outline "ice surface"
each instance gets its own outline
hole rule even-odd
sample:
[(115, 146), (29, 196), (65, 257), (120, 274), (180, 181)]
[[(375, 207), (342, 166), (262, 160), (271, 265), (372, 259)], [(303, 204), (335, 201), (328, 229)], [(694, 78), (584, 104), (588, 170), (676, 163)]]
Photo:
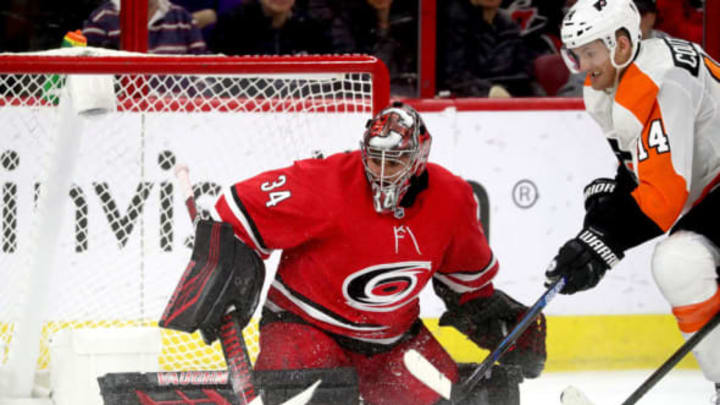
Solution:
[[(525, 381), (520, 385), (522, 405), (555, 405), (560, 404), (560, 394), (568, 385), (572, 385), (580, 389), (596, 405), (621, 405), (630, 395), (655, 370), (634, 370), (632, 371), (604, 371), (561, 373), (545, 373), (539, 378)], [(672, 370), (636, 403), (640, 405), (710, 405), (714, 392), (714, 385), (705, 379), (699, 370)]]

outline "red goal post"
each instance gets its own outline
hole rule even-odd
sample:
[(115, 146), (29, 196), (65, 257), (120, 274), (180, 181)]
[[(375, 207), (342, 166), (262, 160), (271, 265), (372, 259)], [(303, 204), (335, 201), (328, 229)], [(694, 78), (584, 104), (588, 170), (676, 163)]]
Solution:
[[(29, 396), (35, 372), (50, 366), (51, 340), (58, 331), (95, 328), (154, 327), (189, 258), (192, 226), (183, 214), (182, 197), (171, 172), (176, 163), (188, 163), (198, 204), (206, 210), (223, 188), (242, 178), (307, 157), (317, 149), (327, 154), (357, 147), (366, 120), (390, 102), (389, 77), (385, 65), (375, 57), (360, 55), (298, 56), (153, 56), (86, 48), (72, 48), (33, 54), (0, 54), (0, 119), (3, 129), (0, 160), (0, 392), (10, 389), (15, 397)], [(158, 358), (159, 369), (221, 369), (225, 366), (219, 346), (205, 347), (199, 338), (162, 330), (162, 352)], [(256, 323), (244, 330), (252, 357), (257, 354)]]

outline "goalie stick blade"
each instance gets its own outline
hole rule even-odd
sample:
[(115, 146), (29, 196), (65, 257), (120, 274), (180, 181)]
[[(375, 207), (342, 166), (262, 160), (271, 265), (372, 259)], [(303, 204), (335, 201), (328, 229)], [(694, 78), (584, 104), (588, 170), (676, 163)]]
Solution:
[(303, 391), (294, 397), (283, 403), (282, 405), (304, 405), (308, 403), (314, 394), (315, 391), (320, 384), (322, 380), (320, 379), (314, 383)]
[[(314, 383), (310, 386), (295, 396), (284, 402), (280, 405), (304, 405), (308, 403), (312, 398), (315, 391), (322, 381), (321, 378)], [(264, 404), (261, 396), (258, 396), (247, 405), (262, 405)]]
[(406, 352), (403, 359), (406, 367), (412, 375), (429, 387), (445, 398), (449, 400), (451, 396), (452, 382), (431, 363), (423, 356), (415, 350), (411, 349)]
[(564, 405), (594, 405), (580, 390), (573, 386), (567, 386), (562, 392), (560, 396), (561, 403)]

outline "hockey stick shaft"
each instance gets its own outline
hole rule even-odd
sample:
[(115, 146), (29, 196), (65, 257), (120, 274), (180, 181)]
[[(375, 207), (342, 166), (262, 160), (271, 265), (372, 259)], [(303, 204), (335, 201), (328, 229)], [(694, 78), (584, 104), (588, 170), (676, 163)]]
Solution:
[(720, 312), (718, 312), (698, 331), (692, 336), (681, 346), (649, 377), (621, 404), (623, 405), (633, 405), (643, 396), (678, 363), (708, 334), (720, 323)]
[(454, 387), (452, 398), (456, 400), (464, 399), (482, 379), (499, 358), (514, 344), (517, 339), (535, 320), (540, 313), (565, 285), (566, 281), (563, 277), (552, 283), (537, 301), (528, 310), (524, 316), (513, 329), (483, 361), (476, 368), (464, 381)]
[[(219, 334), (221, 345), (228, 369), (228, 375), (233, 391), (244, 405), (249, 403), (258, 396), (252, 380), (251, 365), (246, 345), (242, 333), (242, 327), (239, 323), (233, 310), (223, 316)], [(184, 197), (187, 209), (194, 226), (196, 225), (200, 218), (190, 180), (188, 167), (184, 165), (177, 165), (175, 174)]]

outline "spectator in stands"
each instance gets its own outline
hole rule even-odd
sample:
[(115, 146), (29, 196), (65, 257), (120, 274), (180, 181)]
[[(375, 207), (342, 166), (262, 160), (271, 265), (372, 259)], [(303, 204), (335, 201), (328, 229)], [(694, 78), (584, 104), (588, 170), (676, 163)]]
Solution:
[(296, 0), (246, 0), (226, 15), (221, 15), (210, 40), (209, 45), (212, 51), (230, 55), (251, 54), (322, 54), (332, 52), (332, 44), (326, 25), (311, 17), (303, 10), (294, 7)]
[(558, 53), (561, 46), (560, 35), (560, 25), (563, 19), (566, 0), (502, 0), (501, 9), (506, 10), (512, 20), (520, 26), (520, 34), (532, 54), (533, 59), (539, 55)]
[(359, 53), (375, 55), (386, 64), (390, 72), (392, 95), (400, 97), (416, 97), (418, 93), (418, 74), (417, 70), (418, 50), (418, 0), (346, 0), (342, 2), (327, 0), (312, 0), (308, 2), (309, 11), (313, 16), (330, 19), (334, 52), (344, 53)]
[(75, 0), (67, 2), (59, 1), (27, 0), (1, 0), (0, 5), (0, 51), (7, 52), (17, 52), (46, 50), (60, 47), (64, 36), (69, 31), (73, 31), (81, 27), (90, 12), (99, 6), (103, 0)]
[(198, 27), (203, 30), (207, 27), (214, 25), (217, 21), (218, 15), (219, 0), (172, 0), (173, 4), (183, 7), (191, 14), (193, 20)]
[[(183, 8), (173, 4), (166, 0), (148, 0), (148, 52), (155, 54), (203, 54), (208, 52), (200, 31), (193, 21), (191, 15)], [(96, 9), (85, 22), (82, 34), (88, 39), (88, 46), (92, 46), (116, 49), (120, 49), (120, 25), (119, 20), (120, 0), (109, 0)]]
[(680, 38), (702, 44), (703, 34), (703, 0), (657, 0), (657, 28), (671, 36)]
[(442, 93), (447, 91), (452, 96), (467, 96), (484, 97), (489, 95), (491, 88), (498, 89), (503, 93), (515, 96), (529, 96), (534, 94), (532, 83), (532, 56), (520, 35), (520, 27), (503, 11), (499, 9), (501, 0), (449, 0), (438, 8), (438, 90)]
[(193, 20), (200, 29), (206, 42), (212, 37), (212, 33), (219, 16), (227, 13), (243, 2), (243, 0), (171, 0), (174, 4), (184, 7), (191, 15)]

